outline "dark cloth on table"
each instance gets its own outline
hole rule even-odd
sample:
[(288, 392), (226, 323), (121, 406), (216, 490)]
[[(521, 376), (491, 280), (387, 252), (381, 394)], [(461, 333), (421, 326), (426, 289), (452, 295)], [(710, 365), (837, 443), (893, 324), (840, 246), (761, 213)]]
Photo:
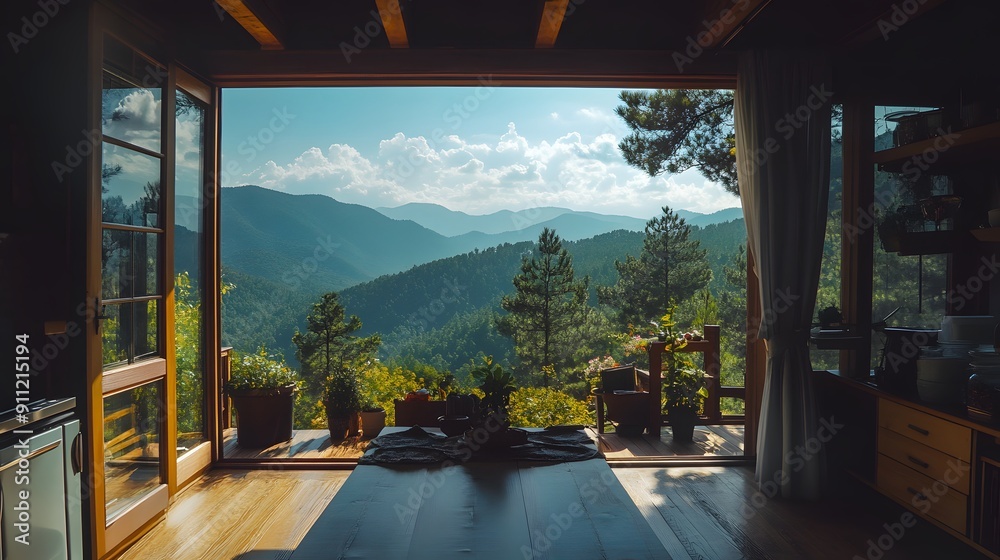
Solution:
[(521, 460), (559, 462), (587, 460), (600, 456), (591, 438), (579, 430), (548, 429), (527, 432), (527, 443), (503, 448), (482, 446), (474, 440), (468, 442), (464, 435), (450, 437), (428, 432), (417, 426), (407, 430), (381, 435), (371, 441), (364, 454), (358, 461), (358, 465), (413, 464), (434, 464), (448, 461), (459, 463), (471, 460)]

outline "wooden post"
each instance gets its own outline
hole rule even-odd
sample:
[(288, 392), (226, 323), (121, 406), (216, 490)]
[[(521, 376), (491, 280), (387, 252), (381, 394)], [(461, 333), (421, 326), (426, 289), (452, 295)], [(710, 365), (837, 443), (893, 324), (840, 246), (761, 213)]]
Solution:
[(659, 437), (662, 424), (661, 407), (661, 399), (662, 391), (661, 386), (662, 364), (662, 356), (666, 343), (661, 341), (655, 341), (650, 343), (648, 348), (649, 364), (649, 418), (647, 428), (647, 432), (651, 435)]
[(704, 353), (703, 367), (708, 378), (708, 397), (705, 404), (705, 415), (709, 423), (715, 423), (721, 421), (720, 393), (721, 383), (720, 372), (721, 368), (720, 337), (720, 327), (716, 325), (704, 325), (704, 339), (709, 343), (709, 347)]

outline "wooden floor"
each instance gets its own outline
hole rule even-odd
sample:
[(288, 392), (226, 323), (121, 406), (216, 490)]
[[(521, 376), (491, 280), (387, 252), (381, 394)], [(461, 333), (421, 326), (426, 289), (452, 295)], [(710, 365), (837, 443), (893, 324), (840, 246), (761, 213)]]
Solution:
[[(740, 456), (744, 454), (744, 427), (740, 425), (700, 426), (695, 429), (694, 442), (685, 444), (674, 442), (669, 427), (664, 427), (659, 438), (647, 435), (631, 437), (622, 437), (613, 432), (598, 434), (593, 430), (589, 430), (592, 436), (599, 441), (601, 452), (609, 459), (624, 459), (644, 457), (709, 456), (723, 457)], [(292, 440), (266, 449), (247, 449), (237, 446), (236, 429), (226, 429), (224, 444), (224, 457), (228, 459), (283, 459), (357, 458), (361, 456), (368, 442), (354, 438), (334, 445), (329, 438), (329, 432), (325, 430), (295, 430)]]
[[(613, 470), (673, 559), (726, 560), (744, 558), (755, 560), (878, 558), (882, 560), (898, 560), (918, 558), (977, 559), (983, 556), (923, 521), (904, 531), (899, 539), (887, 538), (884, 524), (898, 522), (902, 509), (856, 483), (821, 503), (799, 503), (770, 499), (756, 493), (752, 470), (745, 467), (673, 467), (669, 468), (618, 468)], [(189, 559), (285, 560), (347, 477), (348, 471), (258, 471), (242, 472), (219, 470), (210, 472), (198, 482), (182, 491), (163, 519), (153, 529), (120, 557), (129, 560)], [(868, 554), (868, 548), (880, 538), (891, 545), (886, 552)]]

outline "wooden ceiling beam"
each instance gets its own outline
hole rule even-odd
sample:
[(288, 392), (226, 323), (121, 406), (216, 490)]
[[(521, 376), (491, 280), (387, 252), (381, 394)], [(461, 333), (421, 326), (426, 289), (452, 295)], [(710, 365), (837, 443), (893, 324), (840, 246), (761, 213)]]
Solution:
[(717, 0), (707, 3), (701, 18), (691, 36), (702, 48), (724, 47), (772, 1), (770, 0)]
[(339, 50), (305, 51), (208, 51), (198, 54), (196, 70), (219, 87), (362, 85), (464, 85), (505, 86), (550, 85), (618, 87), (731, 88), (735, 87), (736, 55), (724, 52), (710, 57), (702, 57), (681, 73), (673, 62), (674, 51), (633, 51), (574, 49), (444, 49), (431, 51), (416, 49), (370, 49), (348, 61)]
[(566, 15), (569, 0), (545, 0), (544, 7), (539, 24), (535, 47), (538, 48), (552, 48), (554, 47)]
[(409, 46), (407, 34), (399, 0), (376, 0), (378, 11), (381, 18), (384, 29), (391, 48), (408, 48)]
[(285, 48), (283, 37), (284, 31), (279, 18), (267, 6), (263, 0), (214, 0), (258, 42), (263, 50), (280, 50)]

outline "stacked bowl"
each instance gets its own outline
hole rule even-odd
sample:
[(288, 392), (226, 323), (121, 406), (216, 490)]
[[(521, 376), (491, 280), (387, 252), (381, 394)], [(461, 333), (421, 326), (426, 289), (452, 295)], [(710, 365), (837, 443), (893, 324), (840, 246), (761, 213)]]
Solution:
[(917, 391), (921, 400), (929, 403), (942, 404), (957, 404), (963, 402), (968, 377), (969, 357), (942, 356), (940, 357), (923, 357), (916, 360), (917, 378)]
[(983, 347), (978, 350), (971, 352), (972, 361), (970, 367), (972, 375), (968, 380), (967, 405), (969, 412), (978, 415), (995, 418), (1000, 410), (1000, 355), (993, 348)]

